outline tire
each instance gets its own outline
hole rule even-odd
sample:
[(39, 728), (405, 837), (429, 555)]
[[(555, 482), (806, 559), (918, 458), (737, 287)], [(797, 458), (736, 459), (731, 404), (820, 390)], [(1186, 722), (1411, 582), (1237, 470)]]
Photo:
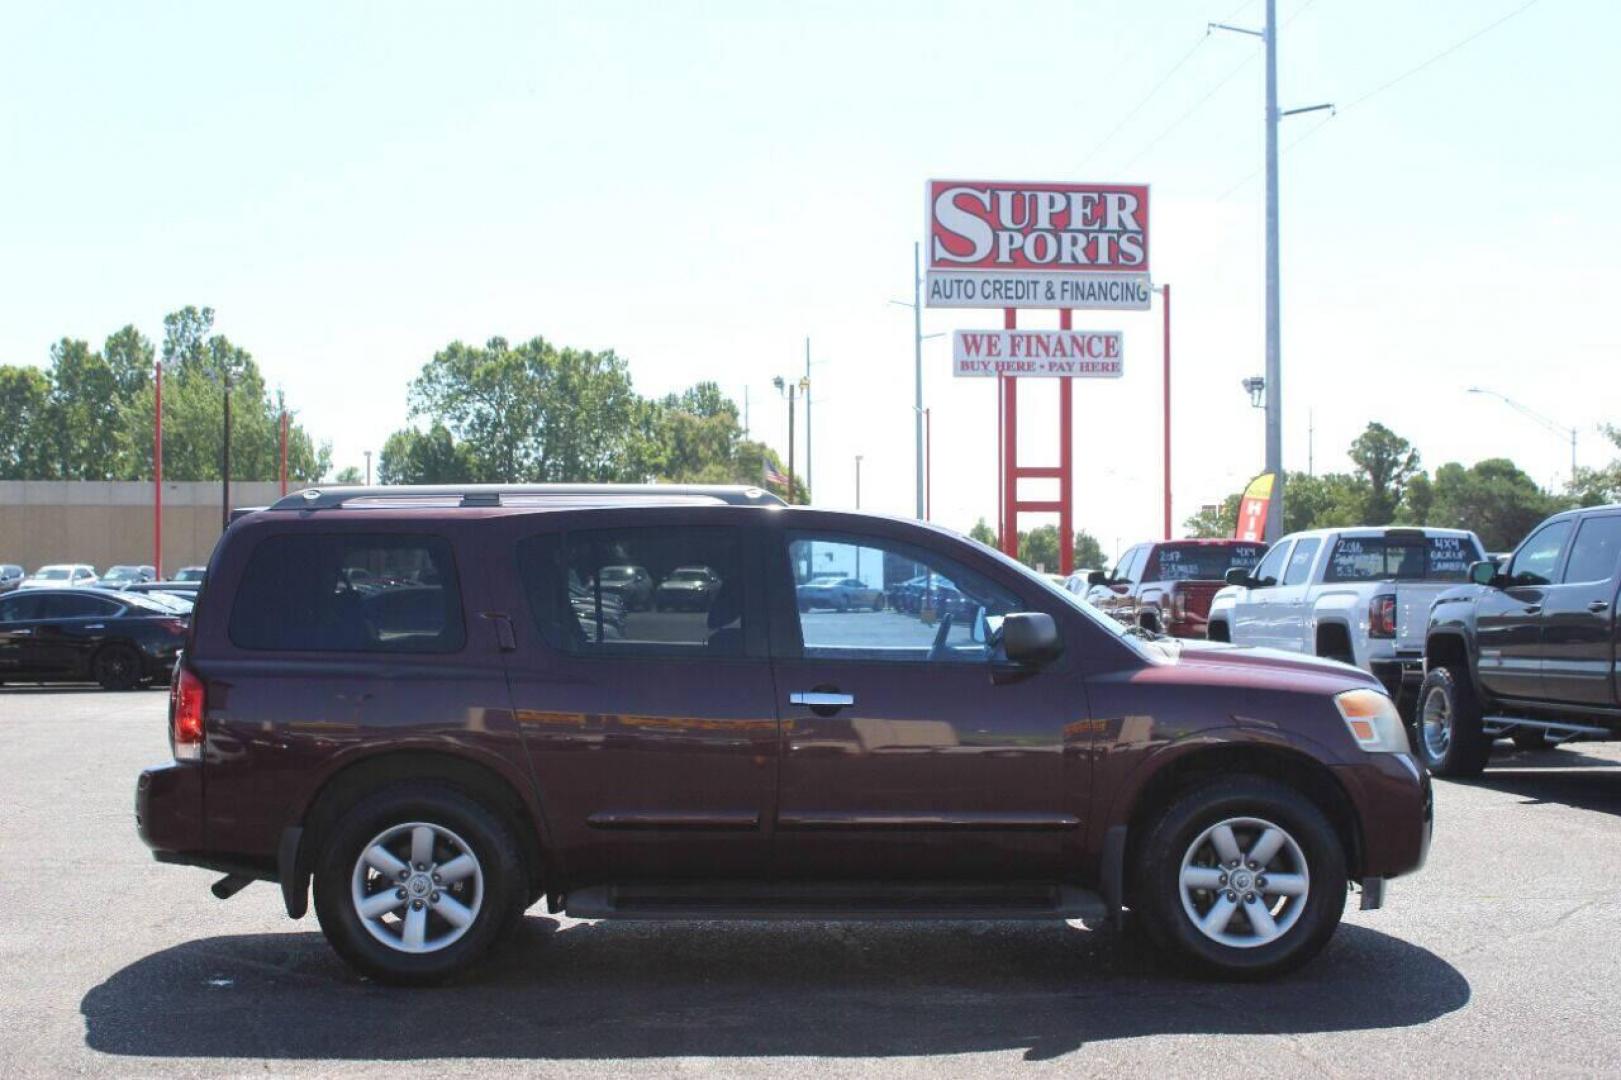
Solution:
[[(316, 858), (314, 878), (316, 912), (323, 931), (335, 951), (354, 969), (377, 980), (398, 985), (429, 985), (470, 970), (521, 918), (528, 886), (516, 840), (497, 814), (453, 786), (429, 781), (392, 784), (360, 800), (340, 817), (323, 839)], [(397, 891), (388, 886), (376, 857), (361, 861), (379, 847), (410, 875)], [(418, 872), (408, 861), (424, 828), (432, 829), (428, 870)], [(396, 907), (380, 907), (375, 918), (363, 917), (358, 906), (363, 898), (387, 904), (390, 892), (408, 894)], [(450, 883), (436, 883), (430, 874), (456, 864), (464, 872)], [(414, 948), (408, 936), (413, 907), (420, 912), (420, 945)], [(471, 870), (459, 859), (472, 856)]]
[(875, 612), (883, 612), (885, 605), (885, 599), (881, 593), (874, 598), (871, 609)]
[(109, 644), (100, 649), (92, 659), (91, 670), (92, 677), (104, 689), (110, 691), (127, 691), (135, 688), (141, 680), (141, 662), (139, 654), (130, 646), (119, 644)]
[(1207, 640), (1216, 642), (1227, 643), (1231, 642), (1230, 632), (1225, 621), (1213, 621), (1207, 624)]
[(1434, 667), (1428, 671), (1419, 692), (1414, 734), (1415, 750), (1433, 774), (1445, 777), (1472, 777), (1482, 774), (1489, 758), (1491, 741), (1483, 732), (1481, 709), (1466, 671), (1450, 665)]
[[(1347, 891), (1346, 857), (1341, 840), (1320, 808), (1294, 788), (1259, 776), (1240, 775), (1208, 781), (1183, 793), (1151, 824), (1137, 860), (1134, 905), (1141, 911), (1144, 930), (1158, 949), (1208, 975), (1229, 979), (1259, 979), (1292, 970), (1312, 959), (1332, 936), (1343, 914)], [(1217, 849), (1225, 848), (1242, 858), (1255, 853), (1258, 865), (1217, 865)], [(1257, 850), (1272, 844), (1269, 855)], [(1271, 920), (1269, 929), (1258, 916)]]
[(1521, 727), (1516, 729), (1511, 733), (1511, 738), (1516, 748), (1523, 751), (1534, 751), (1548, 748), (1551, 744), (1544, 730), (1532, 728)]

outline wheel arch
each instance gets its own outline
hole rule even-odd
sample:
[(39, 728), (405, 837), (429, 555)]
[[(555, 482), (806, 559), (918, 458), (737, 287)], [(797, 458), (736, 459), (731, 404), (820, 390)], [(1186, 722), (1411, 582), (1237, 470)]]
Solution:
[(1344, 655), (1350, 657), (1352, 663), (1356, 663), (1356, 651), (1350, 627), (1347, 623), (1337, 618), (1323, 618), (1319, 617), (1316, 622), (1313, 641), (1317, 656), (1330, 656), (1323, 649), (1342, 644)]
[(1208, 779), (1242, 773), (1266, 777), (1294, 788), (1324, 812), (1342, 843), (1350, 878), (1360, 878), (1363, 859), (1363, 839), (1352, 799), (1331, 769), (1297, 749), (1269, 743), (1218, 742), (1187, 750), (1162, 763), (1130, 796), (1124, 817), (1126, 829), (1121, 879), (1126, 903), (1131, 905), (1135, 875), (1131, 872), (1153, 820), (1180, 795)]
[[(498, 814), (512, 829), (524, 859), (530, 897), (558, 877), (549, 861), (542, 817), (532, 795), (499, 767), (465, 754), (438, 748), (394, 748), (348, 760), (324, 777), (310, 796), (288, 831), (299, 830), (289, 865), (282, 868), (283, 889), (291, 916), (302, 915), (310, 872), (321, 840), (343, 811), (373, 791), (404, 780), (430, 780), (451, 785)], [(295, 893), (300, 911), (294, 911)], [(285, 880), (290, 872), (294, 881)]]

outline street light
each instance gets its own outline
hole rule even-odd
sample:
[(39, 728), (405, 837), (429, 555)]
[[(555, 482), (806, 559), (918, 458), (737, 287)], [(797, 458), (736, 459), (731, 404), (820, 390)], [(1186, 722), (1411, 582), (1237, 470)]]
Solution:
[(808, 388), (809, 382), (808, 378), (803, 378), (796, 382), (787, 380), (777, 375), (773, 380), (773, 386), (786, 398), (789, 408), (788, 447), (788, 503), (795, 503), (795, 404), (797, 391), (801, 388)]
[(1250, 397), (1250, 402), (1253, 408), (1265, 408), (1265, 403), (1264, 395), (1266, 383), (1265, 378), (1258, 376), (1252, 376), (1242, 380), (1242, 385)]
[(1549, 430), (1561, 436), (1568, 436), (1571, 454), (1571, 480), (1574, 481), (1577, 468), (1577, 454), (1578, 428), (1565, 426), (1494, 390), (1474, 386), (1467, 388), (1467, 392), (1495, 397), (1522, 414)]
[(915, 517), (921, 521), (925, 516), (925, 439), (922, 382), (922, 343), (929, 338), (945, 336), (943, 333), (924, 335), (921, 328), (921, 284), (919, 243), (914, 242), (913, 276), (914, 280), (913, 301), (889, 300), (890, 304), (912, 309), (914, 317), (914, 394), (915, 436)]

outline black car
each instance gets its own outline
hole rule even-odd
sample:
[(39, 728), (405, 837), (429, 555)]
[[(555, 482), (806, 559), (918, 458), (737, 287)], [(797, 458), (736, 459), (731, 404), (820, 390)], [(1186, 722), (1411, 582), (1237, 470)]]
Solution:
[(0, 682), (68, 682), (93, 681), (110, 690), (127, 690), (149, 682), (166, 682), (187, 631), (187, 618), (167, 603), (134, 594), (96, 588), (23, 590), (0, 597)]
[(721, 585), (721, 579), (709, 566), (681, 566), (672, 571), (658, 586), (654, 594), (654, 609), (660, 611), (681, 611), (708, 610)]
[(1524, 750), (1574, 738), (1621, 739), (1621, 669), (1618, 665), (1618, 608), (1621, 604), (1621, 504), (1563, 512), (1546, 520), (1524, 540), (1506, 562), (1480, 561), (1469, 567), (1470, 584), (1442, 592), (1430, 609), (1424, 660), (1426, 673), (1419, 695), (1416, 748), (1432, 772), (1445, 776), (1477, 776), (1486, 766), (1493, 740), (1506, 735)]

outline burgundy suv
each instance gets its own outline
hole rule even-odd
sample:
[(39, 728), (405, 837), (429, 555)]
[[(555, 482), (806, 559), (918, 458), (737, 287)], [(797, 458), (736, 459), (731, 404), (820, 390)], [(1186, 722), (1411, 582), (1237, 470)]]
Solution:
[(1113, 574), (1095, 570), (1088, 578), (1087, 600), (1123, 624), (1182, 638), (1205, 639), (1212, 598), (1225, 584), (1225, 575), (1230, 568), (1254, 569), (1266, 552), (1267, 544), (1233, 539), (1197, 539), (1148, 542), (1133, 546), (1121, 557)]
[[(753, 488), (545, 488), (307, 490), (233, 522), (215, 550), (171, 694), (172, 762), (144, 771), (137, 789), (137, 829), (160, 861), (218, 869), (222, 899), (255, 879), (278, 882), (290, 917), (305, 915), (312, 878), (316, 913), (333, 947), (361, 972), (404, 984), (434, 981), (472, 966), (536, 903), (582, 918), (1099, 918), (1129, 910), (1161, 947), (1216, 973), (1257, 977), (1304, 963), (1333, 935), (1352, 882), (1376, 908), (1388, 879), (1422, 865), (1431, 833), (1430, 791), (1392, 703), (1372, 676), (1319, 660), (1137, 638), (1012, 560), (946, 530), (909, 520), (790, 507)], [(884, 589), (930, 574), (966, 599), (952, 609), (800, 609), (797, 587), (831, 572)], [(674, 610), (608, 608), (602, 569), (642, 566), (656, 583), (699, 565), (716, 581), (706, 604)]]

